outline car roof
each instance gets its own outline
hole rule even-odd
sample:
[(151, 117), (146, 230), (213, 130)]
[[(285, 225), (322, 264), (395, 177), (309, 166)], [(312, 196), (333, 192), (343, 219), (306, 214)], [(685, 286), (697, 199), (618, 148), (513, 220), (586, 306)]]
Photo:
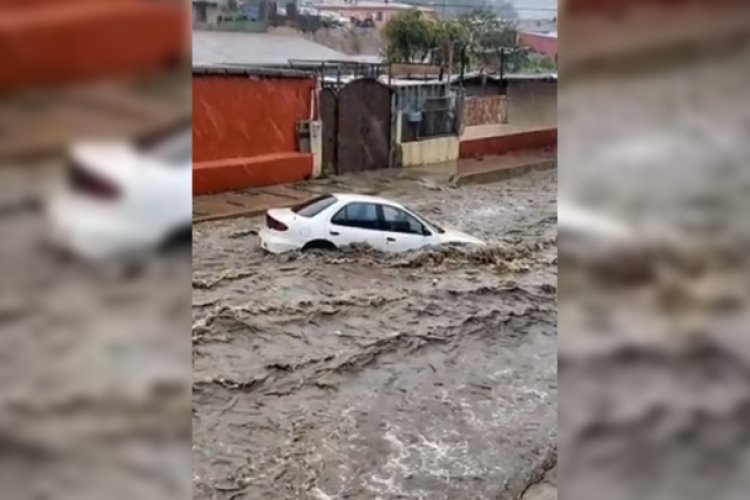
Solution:
[(402, 205), (396, 202), (382, 197), (369, 195), (365, 195), (353, 193), (334, 193), (333, 196), (336, 197), (339, 201), (346, 202), (378, 203), (383, 204), (390, 205), (398, 207), (403, 207)]

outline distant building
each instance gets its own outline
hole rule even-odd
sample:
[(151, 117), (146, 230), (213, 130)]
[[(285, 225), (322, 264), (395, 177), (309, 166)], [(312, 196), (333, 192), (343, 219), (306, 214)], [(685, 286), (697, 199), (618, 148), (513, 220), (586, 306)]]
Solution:
[(389, 0), (385, 0), (381, 2), (364, 0), (360, 1), (354, 0), (346, 2), (326, 2), (315, 5), (314, 8), (323, 13), (331, 13), (350, 20), (359, 25), (370, 25), (378, 29), (382, 29), (389, 20), (399, 14), (405, 12), (412, 10), (417, 10), (421, 12), (425, 15), (437, 19), (439, 16), (436, 10), (426, 7), (422, 7), (401, 3), (390, 2)]
[(557, 62), (557, 48), (558, 44), (557, 35), (557, 31), (549, 32), (545, 33), (525, 31), (520, 31), (518, 37), (518, 44), (522, 47), (528, 48), (549, 58)]
[(192, 18), (194, 26), (216, 26), (221, 6), (217, 0), (192, 0)]
[(553, 32), (557, 30), (558, 23), (556, 17), (551, 19), (519, 19), (517, 22), (517, 29), (522, 32), (545, 33)]
[[(236, 7), (232, 8), (227, 0), (192, 0), (192, 25), (194, 29), (207, 30), (253, 32), (263, 32), (267, 30), (267, 15), (260, 16), (261, 11), (266, 12), (271, 8), (276, 9), (276, 4), (274, 0), (256, 0), (254, 4), (250, 2), (237, 2)], [(269, 6), (264, 9), (258, 9), (259, 2), (264, 2)]]

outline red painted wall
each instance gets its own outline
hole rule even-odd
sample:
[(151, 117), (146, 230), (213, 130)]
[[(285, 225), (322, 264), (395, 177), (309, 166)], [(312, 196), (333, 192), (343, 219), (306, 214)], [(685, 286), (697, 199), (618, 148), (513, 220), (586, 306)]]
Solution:
[(193, 194), (202, 194), (297, 182), (310, 178), (313, 167), (312, 155), (298, 152), (296, 130), (296, 121), (310, 119), (311, 97), (316, 85), (315, 78), (254, 77), (229, 75), (193, 75)]
[(518, 40), (519, 45), (529, 48), (546, 56), (554, 60), (557, 56), (557, 39), (532, 33), (519, 33)]
[(313, 159), (311, 154), (294, 152), (258, 156), (236, 159), (231, 159), (193, 163), (193, 194), (197, 195), (217, 193), (256, 187), (299, 182), (310, 178), (313, 166)]
[(187, 58), (190, 52), (188, 41), (189, 11), (186, 2), (152, 2), (145, 0), (59, 0), (31, 0), (26, 3), (19, 0), (0, 0), (0, 57), (6, 71), (0, 71), (0, 90), (11, 90), (25, 86), (48, 85), (160, 70), (167, 65)]
[(252, 79), (246, 76), (193, 75), (193, 160), (197, 162), (297, 151), (296, 121), (310, 118), (311, 96), (315, 86), (315, 79), (285, 78), (274, 78)]
[(476, 158), (488, 156), (493, 156), (516, 152), (520, 151), (551, 148), (556, 148), (557, 144), (557, 128), (550, 128), (536, 130), (476, 139), (461, 141), (459, 148), (459, 158)]

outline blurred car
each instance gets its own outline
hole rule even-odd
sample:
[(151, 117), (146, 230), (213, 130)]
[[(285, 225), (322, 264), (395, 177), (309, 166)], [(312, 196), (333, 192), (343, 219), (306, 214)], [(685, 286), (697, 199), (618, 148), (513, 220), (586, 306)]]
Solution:
[(147, 251), (181, 240), (190, 239), (192, 220), (192, 135), (190, 127), (182, 127), (139, 142), (118, 141), (80, 142), (71, 147), (63, 181), (53, 192), (46, 207), (50, 225), (51, 241), (54, 246), (81, 258), (95, 260)]
[(574, 237), (579, 241), (585, 241), (587, 245), (594, 243), (617, 245), (622, 245), (630, 243), (636, 239), (634, 229), (620, 221), (591, 209), (586, 208), (561, 199), (558, 203), (558, 229), (561, 235)]
[(320, 196), (293, 208), (268, 210), (265, 219), (266, 226), (259, 233), (262, 249), (272, 253), (280, 253), (297, 250), (339, 248), (358, 243), (366, 244), (378, 250), (390, 252), (400, 252), (430, 246), (446, 244), (483, 245), (483, 241), (464, 233), (443, 229), (397, 203), (383, 198), (353, 194), (334, 194)]

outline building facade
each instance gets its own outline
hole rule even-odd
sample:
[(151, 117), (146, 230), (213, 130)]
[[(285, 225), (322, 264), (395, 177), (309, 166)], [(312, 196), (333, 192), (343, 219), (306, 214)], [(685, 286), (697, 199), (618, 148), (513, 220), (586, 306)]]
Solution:
[(435, 19), (439, 17), (437, 11), (433, 9), (425, 7), (418, 7), (411, 5), (391, 2), (387, 0), (383, 2), (371, 1), (355, 1), (344, 3), (322, 3), (314, 6), (320, 13), (331, 13), (349, 20), (355, 24), (363, 26), (371, 26), (378, 29), (384, 28), (388, 21), (399, 14), (412, 10), (419, 10), (423, 15), (431, 17)]

